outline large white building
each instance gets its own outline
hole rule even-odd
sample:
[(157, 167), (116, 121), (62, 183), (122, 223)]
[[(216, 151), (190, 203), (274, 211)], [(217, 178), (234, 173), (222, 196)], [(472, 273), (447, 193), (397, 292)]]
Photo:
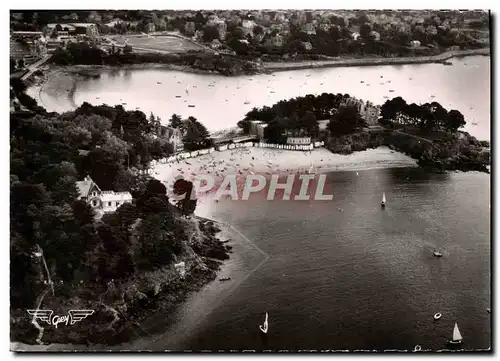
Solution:
[(311, 137), (287, 137), (287, 144), (290, 145), (307, 145), (311, 144)]
[(75, 182), (79, 193), (78, 199), (86, 201), (94, 210), (98, 216), (110, 212), (114, 212), (118, 208), (125, 203), (132, 203), (132, 195), (128, 192), (102, 191), (94, 181), (88, 176), (82, 181)]

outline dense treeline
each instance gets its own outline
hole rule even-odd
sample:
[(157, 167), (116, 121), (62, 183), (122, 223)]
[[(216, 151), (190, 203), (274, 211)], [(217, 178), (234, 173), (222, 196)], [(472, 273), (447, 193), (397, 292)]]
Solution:
[(466, 125), (464, 117), (458, 110), (448, 110), (443, 107), (437, 102), (427, 103), (420, 105), (413, 103), (408, 105), (402, 97), (397, 97), (385, 102), (381, 108), (381, 118), (380, 122), (383, 124), (389, 124), (393, 123), (416, 126), (420, 128), (420, 130), (430, 132), (430, 131), (443, 130), (454, 132)]
[(365, 121), (361, 117), (358, 107), (354, 103), (357, 101), (353, 99), (353, 105), (348, 101), (352, 98), (347, 94), (338, 94), (324, 93), (318, 96), (310, 95), (280, 101), (270, 107), (254, 108), (246, 114), (245, 118), (237, 124), (247, 134), (250, 130), (250, 120), (259, 120), (267, 123), (264, 133), (265, 138), (271, 142), (282, 143), (286, 141), (287, 134), (294, 135), (307, 135), (315, 137), (319, 136), (319, 129), (318, 120), (330, 120), (328, 127), (331, 135), (336, 135), (347, 134), (365, 125)]
[[(82, 280), (101, 284), (113, 279), (120, 279), (143, 269), (150, 269), (166, 264), (182, 251), (185, 233), (178, 218), (180, 213), (193, 213), (196, 202), (178, 206), (179, 210), (169, 204), (165, 186), (161, 182), (132, 172), (133, 167), (142, 168), (152, 159), (162, 158), (171, 153), (171, 145), (157, 134), (159, 120), (152, 115), (149, 120), (141, 111), (125, 111), (123, 107), (95, 106), (84, 103), (79, 109), (64, 114), (20, 111), (11, 113), (10, 126), (11, 168), (10, 214), (11, 224), (11, 307), (30, 307), (43, 287), (39, 280), (46, 279), (40, 261), (33, 253), (41, 247), (53, 282)], [(75, 182), (89, 174), (102, 190), (131, 191), (135, 203), (122, 205), (115, 213), (105, 215), (99, 222), (94, 221), (94, 212), (85, 202), (77, 200), (78, 193)], [(133, 243), (132, 231), (136, 235)]]
[(58, 48), (54, 53), (51, 60), (58, 65), (114, 65), (137, 64), (149, 63), (170, 64), (182, 66), (187, 66), (201, 70), (218, 72), (224, 75), (233, 75), (245, 73), (253, 74), (258, 70), (253, 63), (232, 57), (210, 53), (193, 51), (185, 53), (173, 54), (149, 53), (135, 53), (130, 45), (123, 48), (115, 48), (113, 45), (109, 51), (105, 51), (95, 46), (88, 43), (83, 42), (81, 43), (70, 43), (64, 48)]

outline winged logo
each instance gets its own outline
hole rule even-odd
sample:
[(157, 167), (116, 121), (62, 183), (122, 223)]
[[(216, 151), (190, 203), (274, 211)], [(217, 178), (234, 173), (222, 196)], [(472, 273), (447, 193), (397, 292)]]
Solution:
[(71, 324), (72, 325), (86, 318), (94, 313), (94, 310), (70, 310), (68, 312), (71, 317), (70, 325)]
[(33, 316), (33, 320), (39, 319), (44, 322), (45, 322), (50, 325), (51, 323), (51, 317), (53, 313), (53, 311), (51, 310), (27, 310), (28, 313)]

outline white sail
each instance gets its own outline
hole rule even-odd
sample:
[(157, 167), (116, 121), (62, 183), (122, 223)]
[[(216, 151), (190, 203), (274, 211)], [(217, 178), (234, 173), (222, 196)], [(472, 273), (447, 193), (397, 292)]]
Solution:
[(454, 327), (453, 334), (453, 341), (460, 341), (462, 340), (462, 336), (459, 330), (457, 323), (456, 322)]
[(386, 203), (386, 198), (385, 193), (384, 191), (382, 199), (382, 203)]
[(263, 324), (264, 325), (259, 325), (259, 329), (264, 333), (267, 333), (268, 331), (268, 314), (266, 311), (266, 315), (265, 320)]

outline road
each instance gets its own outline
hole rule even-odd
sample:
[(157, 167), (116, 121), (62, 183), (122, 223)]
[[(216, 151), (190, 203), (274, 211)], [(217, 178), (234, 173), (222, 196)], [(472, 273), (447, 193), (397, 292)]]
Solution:
[(38, 61), (28, 66), (28, 70), (29, 70), (25, 75), (21, 77), (21, 81), (22, 79), (23, 81), (27, 79), (43, 64), (50, 59), (52, 55), (50, 54), (48, 54)]

